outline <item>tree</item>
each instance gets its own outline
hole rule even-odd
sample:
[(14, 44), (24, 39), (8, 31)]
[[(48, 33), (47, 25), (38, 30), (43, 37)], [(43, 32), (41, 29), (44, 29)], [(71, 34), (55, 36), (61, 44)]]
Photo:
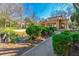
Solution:
[(37, 21), (32, 19), (33, 18), (25, 17), (25, 19), (24, 19), (26, 27), (30, 25), (38, 24)]
[(79, 14), (77, 14), (76, 12), (72, 14), (70, 18), (72, 22), (73, 25), (78, 26), (79, 24)]
[[(27, 8), (27, 11), (29, 18), (33, 19), (31, 20), (36, 20), (37, 17), (35, 12), (33, 8), (30, 6)], [(28, 14), (28, 12), (29, 12), (29, 13)]]
[(70, 18), (73, 23), (75, 21), (79, 26), (79, 4), (77, 3), (73, 3), (74, 9), (75, 7), (75, 12), (72, 14)]
[(79, 3), (73, 3), (73, 5), (77, 13), (79, 14)]
[(5, 25), (5, 19), (4, 19), (0, 17), (0, 27), (4, 27)]
[(11, 20), (10, 23), (10, 27), (18, 28), (18, 25), (16, 21), (15, 20)]
[(18, 19), (18, 18), (22, 19), (23, 10), (23, 6), (20, 4), (16, 4), (10, 3), (12, 4), (8, 4), (4, 3), (6, 4), (0, 4), (0, 17), (1, 17), (6, 20), (4, 21), (5, 23), (4, 22), (6, 28), (7, 23), (6, 25), (7, 22), (10, 23), (10, 20), (13, 19)]

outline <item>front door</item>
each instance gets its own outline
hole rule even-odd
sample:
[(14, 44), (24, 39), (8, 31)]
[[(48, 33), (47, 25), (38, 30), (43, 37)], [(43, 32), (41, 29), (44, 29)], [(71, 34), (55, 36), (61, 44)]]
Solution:
[(65, 28), (65, 24), (61, 22), (63, 21), (61, 20), (59, 20), (59, 29), (64, 29)]
[(63, 22), (61, 25), (61, 29), (64, 29), (65, 28), (65, 24)]

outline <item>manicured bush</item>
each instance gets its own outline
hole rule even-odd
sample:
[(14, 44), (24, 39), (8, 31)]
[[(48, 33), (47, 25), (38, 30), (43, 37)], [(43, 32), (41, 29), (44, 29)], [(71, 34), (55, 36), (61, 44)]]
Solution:
[(62, 34), (57, 34), (52, 37), (53, 46), (54, 50), (57, 55), (66, 56), (64, 55), (69, 55), (70, 47), (70, 45), (69, 45), (71, 42), (71, 36), (70, 35)]
[[(73, 49), (79, 45), (76, 43), (79, 43), (79, 32), (78, 31), (76, 32), (71, 32), (67, 30), (66, 30), (64, 31), (59, 34), (55, 34), (52, 38), (53, 46), (54, 50), (57, 55), (65, 55), (63, 56), (68, 55), (69, 55), (71, 47), (72, 49), (73, 47)], [(75, 44), (76, 44), (76, 45), (75, 46)]]
[(68, 30), (65, 30), (60, 33), (63, 34), (70, 35), (72, 33)]
[(41, 32), (42, 36), (51, 36), (55, 30), (56, 29), (50, 26), (48, 27), (49, 26), (45, 27), (42, 27), (42, 31)]
[(74, 43), (78, 42), (79, 44), (79, 32), (75, 32), (74, 34), (73, 32), (72, 38)]
[(48, 35), (48, 31), (49, 31), (48, 27), (42, 27), (42, 29), (41, 33), (43, 37)]
[(48, 29), (49, 29), (48, 34), (51, 35), (52, 35), (55, 30), (55, 27), (53, 27), (49, 26)]
[(37, 25), (30, 25), (27, 29), (26, 27), (26, 32), (29, 36), (30, 35), (31, 38), (34, 39), (38, 36), (42, 35), (41, 34), (41, 26)]

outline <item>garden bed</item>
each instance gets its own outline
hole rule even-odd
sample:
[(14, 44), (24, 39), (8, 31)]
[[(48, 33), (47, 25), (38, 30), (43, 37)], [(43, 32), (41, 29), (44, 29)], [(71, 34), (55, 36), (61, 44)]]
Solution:
[[(5, 55), (3, 54), (7, 55), (5, 54), (11, 55), (12, 52), (14, 52), (13, 56), (14, 55), (24, 55), (23, 53), (28, 51), (32, 49), (30, 48), (35, 49), (31, 51), (28, 53), (32, 52), (33, 54), (31, 55), (41, 55), (39, 56), (44, 55), (52, 55), (49, 53), (53, 53), (51, 51), (53, 50), (49, 50), (50, 48), (50, 43), (48, 39), (48, 37), (50, 37), (53, 33), (54, 35), (54, 28), (50, 26), (45, 27), (41, 27), (40, 25), (33, 24), (35, 25), (29, 25), (28, 28), (24, 29), (20, 29), (19, 31), (19, 29), (14, 31), (14, 29), (9, 28), (5, 28), (5, 29), (1, 31), (1, 42), (3, 43), (0, 43), (0, 47), (2, 54), (0, 54), (1, 55)], [(38, 51), (37, 53), (34, 53), (35, 50), (35, 52)], [(17, 49), (19, 51), (16, 51)], [(15, 51), (13, 51), (14, 49)], [(24, 54), (26, 55), (28, 54)], [(6, 51), (7, 50), (9, 51)], [(7, 52), (4, 52), (5, 51)]]
[(18, 56), (22, 54), (26, 51), (27, 51), (32, 48), (38, 45), (38, 44), (42, 42), (42, 40), (40, 41), (31, 41), (33, 42), (28, 41), (21, 43), (0, 43), (0, 56)]

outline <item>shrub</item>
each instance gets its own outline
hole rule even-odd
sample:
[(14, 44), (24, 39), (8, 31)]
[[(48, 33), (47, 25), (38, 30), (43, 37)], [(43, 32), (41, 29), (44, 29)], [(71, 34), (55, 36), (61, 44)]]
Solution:
[(79, 33), (75, 32), (75, 34), (74, 32), (72, 36), (73, 42), (78, 42), (79, 44)]
[(71, 36), (70, 35), (62, 34), (57, 34), (52, 37), (53, 45), (54, 50), (57, 55), (69, 55), (69, 51), (70, 49), (69, 45), (71, 41)]
[(23, 38), (14, 33), (11, 33), (10, 36), (10, 42), (13, 43), (17, 43), (21, 42)]
[(51, 36), (53, 33), (55, 28), (54, 28), (50, 26), (48, 27), (43, 27), (42, 29), (42, 33), (41, 31), (42, 36)]
[(60, 33), (63, 34), (70, 35), (72, 33), (68, 30), (64, 30), (64, 31)]
[(53, 27), (55, 32), (56, 31), (59, 30), (55, 27)]
[(14, 32), (12, 28), (9, 28), (5, 27), (7, 28), (2, 28), (1, 31), (2, 34), (4, 32), (9, 34), (13, 32)]
[[(66, 31), (61, 32), (61, 34), (57, 34), (52, 37), (53, 44), (54, 50), (57, 55), (69, 55), (70, 51), (70, 48), (73, 48), (76, 46), (73, 46), (75, 42), (76, 43), (79, 43), (79, 32), (71, 32), (66, 30)], [(72, 47), (70, 47), (70, 46), (71, 46)], [(72, 43), (72, 42), (73, 42), (73, 43)]]
[(12, 33), (8, 36), (10, 36), (10, 42), (12, 43), (16, 43), (16, 41), (17, 35), (14, 33)]
[(48, 35), (48, 31), (49, 31), (48, 27), (42, 27), (42, 31), (41, 32), (42, 36), (47, 36)]
[(5, 33), (3, 32), (7, 33), (9, 38), (10, 38), (10, 42), (13, 43), (17, 42), (16, 41), (16, 35), (12, 28), (2, 28), (4, 29), (0, 32)]
[(26, 29), (26, 33), (32, 37), (32, 39), (35, 39), (36, 37), (41, 35), (41, 27), (38, 25), (31, 25), (27, 28)]
[(49, 35), (52, 35), (56, 28), (54, 27), (49, 26), (48, 29), (50, 30), (48, 31)]

